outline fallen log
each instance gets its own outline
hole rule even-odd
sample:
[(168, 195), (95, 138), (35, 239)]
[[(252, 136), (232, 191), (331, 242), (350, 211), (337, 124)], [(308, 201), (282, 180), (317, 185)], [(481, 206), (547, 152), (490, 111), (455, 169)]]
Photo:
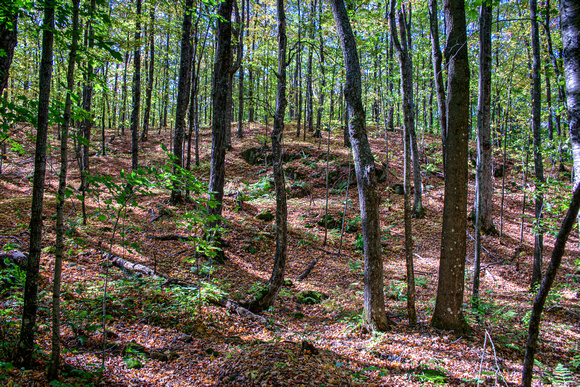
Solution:
[(310, 273), (318, 261), (318, 258), (314, 258), (312, 254), (311, 254), (309, 250), (307, 250), (307, 251), (313, 259), (313, 260), (311, 263), (303, 273), (299, 276), (297, 280), (300, 281), (301, 281), (307, 278), (307, 277)]
[(152, 269), (150, 267), (137, 263), (133, 263), (122, 258), (115, 256), (110, 256), (110, 262), (115, 266), (131, 273), (136, 272), (143, 275), (149, 276), (156, 279), (167, 279), (166, 277), (158, 274)]
[(208, 301), (219, 306), (221, 306), (238, 315), (242, 317), (251, 318), (249, 319), (257, 320), (263, 323), (267, 323), (267, 321), (264, 317), (257, 315), (233, 301), (229, 300), (225, 298), (219, 299), (209, 299)]
[(191, 241), (195, 239), (191, 236), (189, 236), (174, 234), (168, 234), (164, 235), (148, 235), (146, 236), (148, 239), (164, 241)]

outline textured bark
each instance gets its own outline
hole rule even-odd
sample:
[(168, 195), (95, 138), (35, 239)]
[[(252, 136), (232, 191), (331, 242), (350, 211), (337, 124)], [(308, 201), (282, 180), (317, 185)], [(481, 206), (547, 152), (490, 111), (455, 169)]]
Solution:
[[(415, 124), (415, 113), (413, 99), (413, 81), (412, 77), (413, 71), (412, 60), (408, 43), (408, 37), (410, 33), (410, 27), (406, 21), (406, 13), (398, 11), (397, 16), (399, 26), (398, 30), (395, 20), (395, 0), (391, 4), (390, 18), (391, 32), (394, 47), (400, 64), (401, 80), (401, 89), (403, 113), (403, 124), (405, 133), (409, 133), (410, 148), (412, 152), (414, 187), (414, 203), (412, 213), (415, 218), (423, 218), (425, 213), (422, 203), (422, 179), (420, 173), (419, 153), (416, 139)], [(399, 41), (398, 34), (400, 34), (401, 38)]]
[(477, 125), (478, 127), (478, 166), (481, 170), (481, 174), (478, 173), (476, 179), (476, 191), (480, 193), (476, 197), (482, 231), (486, 233), (491, 233), (495, 232), (495, 227), (493, 221), (493, 166), (490, 113), (491, 113), (491, 83), (492, 61), (491, 52), (492, 44), (491, 37), (492, 15), (492, 6), (490, 2), (484, 2), (480, 7), (480, 16), (479, 20), (480, 34), (479, 42), (480, 48), (479, 73), (479, 91)]
[[(238, 138), (243, 138), (243, 129), (244, 105), (243, 91), (244, 87), (244, 67), (240, 64), (239, 72), (238, 85), (238, 121), (237, 134)], [(240, 58), (243, 58), (244, 42), (244, 25), (245, 13), (244, 0), (242, 0), (241, 13), (241, 19), (242, 23), (240, 27), (240, 31), (238, 49), (239, 54)]]
[(284, 7), (284, 0), (277, 0), (278, 52), (277, 90), (276, 103), (276, 109), (274, 119), (273, 130), (271, 135), (272, 145), (273, 170), (276, 196), (276, 246), (273, 270), (268, 285), (268, 289), (263, 296), (250, 302), (248, 309), (253, 312), (259, 312), (272, 306), (284, 282), (284, 277), (287, 254), (287, 205), (284, 172), (283, 167), (283, 154), (282, 143), (284, 127), (284, 116), (287, 103), (286, 94), (286, 48), (287, 44), (286, 29), (286, 19)]
[[(193, 0), (187, 0), (185, 4), (184, 16), (182, 25), (181, 46), (181, 53), (177, 97), (175, 131), (173, 141), (173, 173), (177, 175), (183, 166), (183, 144), (185, 125), (185, 119), (189, 102), (191, 75), (192, 51), (192, 44), (190, 38), (192, 24)], [(174, 183), (170, 198), (171, 203), (176, 204), (183, 202), (182, 186), (177, 179)]]
[(55, 0), (48, 0), (44, 6), (44, 13), (42, 43), (42, 53), (39, 76), (38, 116), (34, 169), (30, 227), (30, 240), (29, 257), (27, 266), (21, 329), (15, 356), (15, 363), (22, 367), (30, 368), (33, 353), (38, 303), (38, 285), (42, 240), (42, 215), (46, 166), (46, 155), (50, 94), (53, 63), (53, 55)]
[(463, 0), (444, 0), (446, 18), (447, 41), (445, 54), (448, 65), (448, 92), (446, 102), (447, 124), (447, 150), (445, 168), (445, 189), (438, 285), (435, 309), (431, 324), (438, 328), (462, 333), (470, 330), (463, 315), (462, 308), (463, 304), (466, 244), (467, 194), (468, 173), (467, 156), (469, 124), (469, 82), (470, 78), (465, 17), (465, 5)]
[(539, 40), (539, 30), (537, 16), (537, 0), (530, 0), (530, 12), (531, 22), (533, 58), (532, 65), (532, 124), (535, 174), (536, 179), (535, 186), (535, 211), (536, 225), (532, 274), (531, 283), (532, 288), (541, 282), (542, 274), (543, 246), (543, 229), (539, 224), (542, 218), (542, 211), (544, 203), (543, 186), (545, 182), (543, 170), (542, 149), (541, 122), (541, 85), (540, 70), (541, 64)]
[[(403, 104), (404, 128), (404, 211), (406, 264), (407, 274), (407, 311), (410, 325), (416, 325), (417, 321), (415, 305), (414, 262), (413, 255), (412, 224), (411, 216), (412, 212), (410, 199), (411, 191), (411, 133), (415, 123), (413, 107), (412, 72), (412, 63), (408, 52), (407, 39), (407, 33), (411, 33), (407, 29), (405, 18), (406, 13), (404, 4), (399, 9), (395, 0), (391, 0), (390, 6), (389, 19), (390, 29), (394, 47), (398, 57), (400, 65), (401, 77), (401, 92)], [(397, 29), (397, 21), (399, 26)]]
[(4, 5), (0, 11), (0, 52), (5, 53), (0, 56), (0, 96), (1, 96), (8, 83), (9, 75), (9, 70), (12, 63), (14, 52), (17, 42), (17, 35), (18, 33), (17, 26), (19, 10), (16, 6), (8, 4)]
[(494, 229), (492, 213), (493, 180), (492, 171), (493, 164), (492, 153), (490, 115), (491, 89), (491, 70), (492, 64), (491, 49), (492, 4), (484, 1), (480, 7), (479, 27), (480, 31), (479, 44), (480, 48), (479, 69), (479, 90), (477, 123), (478, 131), (477, 143), (478, 147), (474, 211), (475, 215), (475, 237), (476, 243), (474, 261), (473, 300), (477, 302), (479, 295), (481, 252), (481, 234), (482, 230), (489, 232)]
[(72, 39), (67, 72), (67, 93), (65, 103), (61, 133), (60, 156), (60, 166), (59, 183), (56, 204), (56, 244), (53, 287), (52, 302), (52, 328), (51, 359), (47, 374), (49, 380), (54, 380), (58, 378), (58, 372), (60, 360), (60, 307), (61, 279), (64, 244), (64, 208), (68, 163), (68, 136), (71, 113), (72, 101), (71, 94), (74, 88), (74, 76), (77, 53), (79, 22), (79, 6), (80, 0), (73, 0), (73, 16)]
[(571, 0), (560, 0), (560, 22), (562, 33), (564, 69), (566, 84), (566, 92), (568, 112), (568, 116), (574, 164), (574, 186), (580, 185), (580, 42), (578, 38), (580, 35), (580, 5), (577, 1)]
[(139, 129), (140, 104), (141, 96), (141, 55), (140, 57), (141, 49), (141, 26), (140, 22), (141, 8), (141, 0), (136, 0), (136, 11), (137, 17), (136, 21), (134, 38), (135, 38), (134, 64), (133, 81), (131, 125), (132, 145), (131, 147), (132, 151), (132, 171), (136, 171), (138, 168), (138, 151), (139, 137), (138, 133)]
[(440, 49), (438, 21), (437, 0), (429, 0), (429, 7), (430, 29), (432, 47), (432, 59), (438, 107), (439, 120), (441, 127), (443, 158), (445, 164), (447, 130), (446, 106), (445, 102), (446, 98), (442, 66), (442, 54)]
[[(537, 350), (537, 344), (542, 311), (547, 297), (556, 277), (557, 272), (563, 257), (567, 240), (577, 218), (580, 207), (580, 186), (576, 186), (568, 211), (557, 236), (551, 259), (544, 277), (534, 301), (530, 318), (524, 363), (522, 373), (522, 387), (531, 387), (533, 373), (534, 357)], [(576, 15), (576, 28), (579, 26), (578, 19), (579, 14), (577, 6), (571, 13)], [(572, 3), (572, 0), (564, 0), (561, 4), (561, 9)], [(561, 12), (562, 18), (568, 16)]]
[(127, 94), (127, 71), (130, 58), (129, 52), (125, 54), (124, 65), (123, 79), (122, 90), (122, 104), (120, 121), (121, 131), (121, 135), (124, 136), (125, 132), (125, 126), (126, 116), (127, 108), (126, 110)]
[(351, 142), (354, 155), (363, 238), (364, 254), (364, 301), (363, 318), (366, 329), (383, 331), (389, 329), (389, 322), (385, 310), (383, 288), (383, 265), (381, 253), (378, 185), (375, 171), (374, 160), (368, 140), (365, 125), (365, 114), (361, 94), (361, 71), (355, 39), (343, 0), (331, 0), (331, 6), (344, 58), (346, 78), (345, 89), (345, 98), (349, 115), (348, 123)]
[(148, 135), (150, 123), (151, 106), (153, 85), (155, 69), (155, 10), (153, 5), (150, 14), (150, 22), (151, 20), (149, 35), (150, 40), (149, 45), (149, 60), (148, 77), (146, 89), (145, 108), (143, 116), (143, 127), (140, 141), (144, 142), (148, 141)]
[[(217, 24), (217, 45), (215, 53), (214, 70), (214, 78), (212, 94), (213, 106), (212, 129), (212, 150), (211, 154), (209, 188), (210, 195), (210, 199), (218, 203), (214, 206), (208, 206), (208, 214), (221, 216), (224, 190), (225, 168), (226, 133), (228, 122), (227, 105), (229, 74), (232, 60), (230, 47), (232, 31), (231, 22), (231, 17), (233, 5), (233, 0), (226, 0), (219, 4), (218, 12), (219, 18)], [(212, 223), (217, 224), (218, 220)]]

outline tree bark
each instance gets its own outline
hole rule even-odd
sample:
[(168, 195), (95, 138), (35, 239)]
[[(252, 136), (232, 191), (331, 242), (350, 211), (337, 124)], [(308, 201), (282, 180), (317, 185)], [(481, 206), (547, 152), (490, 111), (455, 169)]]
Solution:
[[(217, 45), (215, 53), (214, 70), (214, 78), (212, 94), (213, 106), (212, 129), (212, 148), (210, 166), (209, 193), (210, 201), (216, 202), (216, 206), (208, 205), (208, 212), (210, 216), (221, 216), (224, 190), (225, 170), (225, 166), (226, 134), (228, 122), (227, 104), (229, 76), (232, 62), (232, 54), (230, 49), (232, 32), (231, 19), (233, 4), (233, 0), (226, 0), (220, 3), (218, 10), (219, 17), (217, 24)], [(220, 221), (216, 220), (210, 224), (213, 226), (217, 225)]]
[(446, 99), (443, 76), (442, 63), (442, 54), (440, 49), (438, 19), (437, 0), (429, 0), (429, 7), (430, 33), (431, 36), (434, 79), (436, 90), (439, 120), (441, 125), (442, 145), (444, 168), (445, 169), (447, 135)]
[(447, 149), (445, 165), (445, 189), (438, 285), (435, 309), (431, 324), (438, 329), (453, 330), (459, 334), (471, 331), (462, 313), (463, 302), (466, 246), (466, 236), (468, 164), (469, 100), (469, 81), (470, 77), (468, 56), (464, 0), (444, 0), (447, 33), (446, 58), (448, 65), (448, 91), (446, 103), (447, 129)]
[(545, 182), (543, 170), (542, 149), (541, 124), (541, 85), (540, 70), (541, 64), (539, 40), (539, 30), (537, 16), (537, 0), (530, 0), (530, 12), (531, 22), (533, 58), (532, 65), (532, 124), (535, 174), (536, 179), (535, 186), (535, 218), (536, 224), (533, 265), (531, 283), (532, 288), (541, 282), (542, 275), (543, 243), (543, 228), (541, 224), (544, 201), (543, 186)]
[(35, 168), (33, 182), (30, 228), (30, 240), (29, 257), (27, 266), (21, 329), (15, 356), (16, 363), (21, 367), (30, 368), (33, 354), (38, 302), (38, 285), (42, 240), (42, 216), (46, 162), (46, 155), (51, 83), (53, 64), (54, 22), (55, 8), (55, 0), (48, 0), (44, 6), (44, 13), (42, 43), (42, 55), (39, 76), (39, 94), (36, 144), (35, 155)]
[(61, 133), (60, 156), (60, 166), (59, 183), (56, 204), (56, 244), (52, 304), (52, 329), (51, 358), (48, 370), (48, 380), (54, 380), (58, 379), (58, 372), (60, 360), (60, 307), (61, 279), (64, 244), (64, 208), (66, 184), (68, 164), (68, 136), (71, 114), (72, 100), (71, 96), (74, 88), (74, 76), (77, 53), (79, 22), (79, 6), (80, 0), (73, 0), (73, 16), (72, 38), (67, 73), (67, 93), (65, 103)]
[(148, 77), (146, 89), (146, 93), (145, 108), (143, 116), (143, 128), (140, 141), (144, 142), (148, 141), (148, 136), (150, 121), (151, 108), (153, 85), (155, 69), (155, 9), (153, 4), (150, 13), (150, 27), (149, 36), (150, 40), (149, 45), (149, 60)]
[[(185, 119), (189, 102), (190, 91), (192, 54), (192, 45), (190, 37), (192, 26), (193, 0), (187, 0), (185, 4), (184, 16), (182, 25), (181, 46), (181, 53), (176, 112), (175, 131), (173, 141), (173, 174), (178, 176), (183, 165), (183, 142), (185, 126)], [(174, 182), (170, 198), (171, 203), (178, 204), (183, 201), (182, 185), (178, 178)]]
[(286, 94), (286, 48), (287, 44), (286, 29), (286, 19), (284, 7), (284, 0), (277, 0), (278, 52), (277, 92), (276, 101), (276, 109), (274, 119), (273, 130), (271, 135), (272, 145), (273, 170), (276, 196), (276, 249), (273, 270), (268, 285), (268, 289), (263, 296), (250, 302), (248, 309), (253, 312), (259, 312), (272, 306), (284, 282), (284, 276), (287, 254), (287, 205), (283, 164), (283, 154), (282, 143), (284, 128), (284, 116), (287, 103)]
[(566, 84), (566, 92), (570, 135), (574, 164), (574, 186), (577, 187), (580, 183), (580, 44), (578, 37), (580, 34), (580, 4), (573, 0), (560, 0), (560, 22), (562, 33), (564, 69)]
[(492, 17), (492, 7), (491, 3), (486, 1), (480, 7), (480, 16), (479, 20), (480, 34), (479, 42), (480, 48), (479, 73), (479, 90), (477, 123), (478, 127), (478, 166), (481, 170), (481, 174), (476, 174), (476, 191), (480, 193), (476, 197), (476, 205), (479, 209), (479, 215), (482, 231), (488, 234), (495, 232), (495, 227), (493, 221), (493, 179), (492, 172), (493, 166), (490, 113), (491, 111), (491, 85), (492, 63), (491, 51), (492, 45), (491, 35)]
[(138, 168), (138, 151), (139, 137), (138, 133), (139, 129), (140, 104), (141, 94), (141, 58), (140, 54), (141, 48), (141, 25), (140, 21), (141, 9), (141, 0), (136, 0), (136, 12), (137, 16), (135, 28), (135, 40), (134, 63), (133, 81), (132, 104), (131, 124), (132, 144), (131, 148), (132, 150), (132, 171), (136, 171)]
[[(534, 357), (537, 350), (537, 344), (542, 311), (547, 297), (556, 277), (557, 272), (563, 257), (567, 240), (577, 218), (580, 207), (580, 186), (576, 186), (568, 211), (557, 236), (549, 265), (540, 287), (534, 301), (530, 318), (524, 363), (522, 373), (522, 387), (531, 387), (533, 373)], [(561, 11), (561, 20), (567, 17), (571, 14), (576, 16), (576, 32), (578, 32), (578, 23), (580, 12), (578, 12), (580, 7), (576, 6), (575, 10), (569, 8), (563, 11), (570, 12), (566, 15)], [(561, 10), (572, 4), (573, 0), (565, 0), (561, 2)], [(563, 32), (564, 37), (564, 24), (562, 24)]]
[(361, 71), (355, 39), (343, 0), (331, 0), (331, 6), (344, 58), (346, 75), (345, 96), (349, 113), (349, 131), (354, 155), (363, 235), (364, 255), (364, 303), (363, 318), (366, 329), (383, 331), (389, 329), (389, 322), (385, 310), (383, 288), (383, 264), (381, 254), (378, 183), (375, 172), (374, 160), (368, 140), (365, 125), (365, 114), (361, 96)]
[[(412, 72), (412, 64), (408, 54), (407, 35), (409, 32), (405, 21), (406, 15), (405, 7), (403, 4), (398, 8), (395, 0), (391, 0), (390, 6), (389, 19), (390, 29), (395, 50), (399, 59), (401, 75), (401, 92), (403, 104), (404, 128), (404, 185), (405, 189), (404, 196), (405, 249), (406, 253), (407, 283), (407, 311), (410, 325), (416, 325), (417, 321), (415, 306), (414, 264), (413, 255), (412, 224), (411, 216), (412, 214), (410, 199), (411, 186), (410, 182), (411, 176), (411, 132), (415, 124), (413, 107)], [(394, 10), (397, 9), (396, 16)], [(397, 20), (399, 26), (397, 29)]]
[(4, 55), (0, 56), (0, 97), (8, 84), (9, 72), (12, 62), (15, 48), (17, 44), (17, 39), (18, 31), (17, 27), (19, 12), (19, 8), (13, 4), (7, 3), (0, 11), (0, 52), (4, 52)]

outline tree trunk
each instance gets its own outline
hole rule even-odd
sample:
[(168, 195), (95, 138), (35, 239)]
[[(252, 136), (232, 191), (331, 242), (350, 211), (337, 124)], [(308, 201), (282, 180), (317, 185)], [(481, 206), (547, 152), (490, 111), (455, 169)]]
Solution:
[(15, 356), (15, 362), (21, 367), (30, 368), (33, 354), (38, 302), (38, 284), (42, 242), (42, 216), (46, 162), (46, 155), (51, 83), (53, 63), (54, 22), (55, 8), (55, 0), (48, 0), (44, 6), (44, 13), (42, 43), (42, 55), (39, 76), (39, 91), (37, 129), (35, 155), (32, 200), (31, 209), (29, 258), (26, 272), (21, 329)]
[(476, 197), (476, 205), (479, 209), (479, 216), (481, 224), (481, 230), (487, 234), (491, 233), (495, 233), (495, 227), (493, 221), (493, 179), (492, 172), (493, 166), (490, 113), (491, 109), (491, 83), (492, 63), (491, 52), (492, 44), (491, 37), (492, 15), (492, 7), (491, 3), (485, 2), (481, 5), (479, 22), (480, 32), (479, 89), (478, 110), (477, 124), (478, 130), (478, 168), (481, 168), (481, 174), (476, 174), (476, 189), (479, 193)]
[[(225, 154), (226, 146), (225, 139), (228, 122), (227, 105), (229, 75), (232, 61), (231, 48), (230, 50), (232, 32), (231, 19), (233, 4), (233, 0), (226, 0), (219, 4), (218, 12), (219, 18), (217, 24), (217, 45), (215, 53), (214, 70), (214, 79), (212, 91), (212, 103), (213, 107), (212, 128), (212, 150), (211, 154), (209, 188), (210, 200), (216, 202), (215, 206), (208, 205), (207, 209), (210, 216), (221, 216), (224, 190), (225, 170)], [(211, 222), (211, 226), (216, 225), (220, 222), (218, 220)]]
[(146, 92), (145, 108), (143, 116), (143, 128), (141, 136), (141, 141), (144, 142), (148, 141), (148, 136), (150, 120), (152, 96), (154, 75), (155, 71), (155, 9), (153, 4), (150, 13), (150, 26), (149, 37), (150, 39), (148, 79), (147, 83)]
[[(193, 0), (187, 0), (185, 4), (184, 16), (182, 25), (181, 46), (181, 54), (178, 87), (175, 127), (175, 131), (173, 141), (173, 174), (178, 176), (183, 165), (183, 143), (185, 123), (185, 119), (189, 102), (190, 91), (192, 54), (192, 45), (190, 37), (192, 26)], [(171, 203), (176, 204), (183, 202), (182, 185), (178, 178), (173, 185), (170, 198)]]
[(1, 96), (8, 83), (9, 75), (9, 70), (12, 63), (14, 51), (17, 44), (17, 36), (18, 32), (17, 28), (19, 9), (15, 4), (7, 3), (5, 4), (0, 11), (0, 52), (5, 53), (0, 56), (0, 96)]
[[(524, 363), (522, 373), (522, 387), (531, 387), (533, 373), (534, 357), (537, 350), (537, 345), (541, 316), (546, 299), (553, 284), (559, 267), (561, 263), (568, 237), (575, 223), (580, 207), (580, 186), (576, 186), (568, 211), (557, 236), (551, 259), (544, 277), (534, 301), (530, 318)], [(576, 3), (576, 9), (572, 9), (573, 0), (565, 0), (561, 2), (560, 9), (569, 13), (561, 12), (561, 20), (574, 15), (576, 19), (571, 21), (576, 23), (574, 27), (577, 33), (578, 31), (580, 16), (579, 8)], [(562, 22), (562, 29), (563, 35), (572, 31), (564, 29), (571, 27), (567, 24), (566, 28)], [(567, 76), (566, 63), (565, 59), (565, 71)]]
[(492, 213), (493, 180), (492, 171), (493, 166), (490, 119), (491, 85), (491, 69), (492, 65), (491, 46), (492, 7), (491, 3), (484, 2), (480, 7), (479, 27), (480, 31), (479, 44), (480, 48), (479, 69), (479, 81), (478, 116), (477, 120), (478, 130), (477, 143), (478, 147), (474, 210), (475, 214), (475, 235), (476, 243), (474, 261), (473, 302), (477, 303), (479, 296), (481, 253), (481, 235), (482, 229), (488, 233), (494, 229)]
[(274, 118), (273, 130), (271, 136), (272, 146), (273, 169), (276, 197), (276, 246), (274, 266), (268, 285), (267, 292), (259, 299), (251, 301), (248, 309), (254, 312), (259, 312), (272, 306), (284, 281), (284, 276), (287, 254), (287, 207), (284, 172), (283, 167), (283, 154), (282, 143), (284, 127), (284, 116), (287, 103), (286, 94), (286, 47), (287, 43), (286, 32), (286, 19), (284, 7), (284, 0), (277, 0), (277, 11), (278, 41), (279, 45), (278, 56), (276, 110)]
[(331, 0), (331, 6), (344, 58), (346, 75), (345, 96), (349, 113), (349, 131), (354, 155), (363, 235), (364, 255), (364, 302), (363, 319), (366, 329), (383, 331), (389, 329), (389, 322), (385, 311), (383, 287), (383, 264), (381, 254), (378, 185), (375, 171), (374, 160), (368, 140), (365, 125), (365, 114), (361, 96), (361, 71), (355, 39), (343, 0)]
[[(404, 206), (405, 240), (407, 275), (407, 306), (410, 325), (416, 325), (417, 320), (415, 308), (415, 293), (413, 251), (412, 231), (410, 195), (411, 189), (410, 179), (411, 177), (411, 133), (415, 124), (413, 107), (412, 72), (412, 64), (409, 56), (407, 42), (407, 34), (411, 32), (407, 28), (405, 6), (397, 7), (396, 0), (391, 0), (390, 6), (389, 19), (390, 29), (393, 42), (400, 64), (401, 78), (401, 92), (403, 103), (404, 129), (404, 175), (405, 179)], [(396, 16), (400, 27), (397, 29)], [(397, 8), (397, 15), (395, 16), (395, 9)]]
[(438, 285), (435, 309), (431, 324), (438, 329), (453, 330), (458, 334), (470, 331), (462, 312), (466, 249), (466, 236), (468, 165), (469, 99), (469, 81), (470, 77), (468, 56), (464, 0), (444, 0), (447, 34), (446, 57), (448, 65), (448, 91), (446, 103), (447, 129), (447, 149), (445, 165), (445, 189)]
[(573, 0), (560, 0), (560, 23), (562, 31), (564, 70), (566, 82), (566, 92), (570, 133), (574, 165), (574, 186), (577, 187), (580, 183), (580, 44), (578, 37), (580, 34), (580, 4)]
[(125, 54), (124, 67), (123, 77), (122, 94), (122, 105), (120, 122), (121, 130), (121, 136), (124, 136), (125, 132), (125, 126), (126, 116), (127, 108), (126, 110), (127, 94), (127, 72), (128, 66), (130, 59), (130, 55), (128, 52)]
[(52, 302), (52, 329), (51, 358), (48, 370), (48, 380), (54, 380), (58, 379), (58, 372), (60, 360), (60, 309), (61, 277), (64, 246), (64, 208), (66, 184), (68, 164), (68, 136), (71, 114), (72, 100), (71, 95), (74, 88), (74, 75), (77, 53), (79, 22), (79, 6), (80, 0), (73, 0), (73, 16), (72, 39), (67, 72), (67, 91), (61, 133), (60, 156), (60, 167), (59, 182), (56, 205), (56, 243), (55, 260)]
[(444, 82), (443, 78), (442, 61), (442, 54), (440, 49), (438, 19), (437, 0), (429, 0), (430, 35), (431, 33), (433, 67), (438, 107), (438, 112), (441, 129), (444, 170), (445, 170), (447, 136), (446, 99)]
[(544, 203), (543, 186), (545, 182), (543, 170), (542, 149), (541, 124), (541, 89), (540, 68), (541, 64), (539, 40), (539, 32), (537, 16), (537, 0), (530, 0), (530, 12), (531, 22), (533, 59), (532, 66), (532, 122), (534, 157), (534, 163), (536, 180), (535, 193), (535, 214), (537, 230), (535, 232), (534, 254), (531, 283), (532, 288), (541, 282), (542, 275), (543, 245), (543, 228), (540, 224), (542, 217), (542, 211)]
[(141, 79), (140, 75), (141, 69), (141, 58), (140, 54), (141, 48), (141, 44), (140, 40), (141, 36), (141, 25), (140, 21), (141, 9), (141, 0), (136, 0), (136, 13), (137, 15), (135, 29), (135, 40), (134, 63), (132, 102), (131, 124), (132, 144), (132, 158), (131, 156), (132, 164), (132, 171), (136, 171), (138, 168), (138, 146), (139, 138), (138, 134), (139, 128), (140, 103), (141, 95)]

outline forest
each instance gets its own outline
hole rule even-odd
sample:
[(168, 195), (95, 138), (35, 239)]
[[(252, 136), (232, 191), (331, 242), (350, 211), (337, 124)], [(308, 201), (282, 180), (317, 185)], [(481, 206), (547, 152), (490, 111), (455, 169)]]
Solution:
[(180, 0), (0, 0), (0, 385), (13, 386), (580, 386), (580, 87), (580, 4), (575, 0), (426, 0)]

